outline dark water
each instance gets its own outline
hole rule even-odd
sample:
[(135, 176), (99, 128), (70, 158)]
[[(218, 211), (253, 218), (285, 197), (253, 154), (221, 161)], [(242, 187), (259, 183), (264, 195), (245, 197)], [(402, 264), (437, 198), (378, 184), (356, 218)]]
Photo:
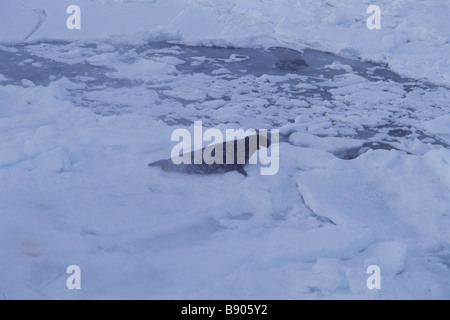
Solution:
[[(24, 85), (23, 78), (32, 81), (35, 85), (46, 86), (57, 79), (66, 78), (76, 84), (86, 85), (83, 89), (66, 89), (72, 93), (76, 105), (92, 108), (99, 114), (123, 113), (120, 106), (103, 103), (94, 104), (84, 96), (86, 92), (103, 88), (132, 88), (141, 86), (150, 87), (158, 92), (162, 99), (167, 99), (162, 92), (168, 88), (172, 88), (178, 84), (159, 82), (151, 83), (142, 81), (111, 77), (112, 67), (95, 66), (88, 63), (83, 59), (70, 59), (70, 52), (74, 50), (85, 53), (85, 57), (112, 51), (118, 54), (123, 63), (132, 63), (137, 59), (151, 59), (157, 57), (175, 57), (185, 62), (176, 66), (179, 76), (192, 76), (198, 74), (219, 79), (224, 83), (229, 83), (229, 89), (224, 85), (221, 99), (226, 102), (233, 103), (232, 91), (241, 89), (234, 84), (242, 78), (250, 100), (256, 96), (266, 98), (270, 105), (261, 107), (249, 105), (249, 111), (258, 116), (266, 113), (269, 125), (279, 127), (295, 122), (295, 117), (301, 115), (310, 107), (274, 106), (281, 97), (287, 100), (313, 98), (317, 101), (333, 101), (334, 97), (330, 90), (339, 86), (339, 81), (332, 82), (346, 74), (349, 70), (325, 68), (335, 62), (351, 67), (351, 72), (372, 82), (395, 83), (408, 92), (416, 89), (427, 90), (434, 90), (435, 86), (399, 76), (386, 66), (342, 57), (330, 53), (313, 50), (296, 51), (292, 49), (279, 47), (266, 48), (233, 48), (189, 46), (161, 41), (139, 45), (121, 44), (112, 44), (113, 49), (105, 50), (104, 43), (98, 42), (85, 42), (81, 43), (49, 41), (45, 42), (9, 45), (7, 50), (0, 48), (0, 73), (8, 79), (1, 84)], [(338, 151), (334, 154), (343, 159), (352, 159), (369, 149), (396, 149), (400, 140), (410, 138), (423, 139), (447, 147), (445, 143), (434, 137), (428, 136), (419, 130), (400, 123), (395, 119), (387, 119), (383, 125), (358, 127), (349, 137), (361, 139), (361, 147)], [(172, 99), (183, 107), (154, 116), (170, 125), (178, 125), (187, 126), (200, 117), (209, 125), (216, 125), (221, 122), (211, 114), (211, 110), (201, 105), (197, 105), (193, 113), (184, 107), (193, 102), (178, 98)], [(288, 75), (301, 76), (303, 83), (314, 84), (297, 91), (293, 85), (298, 84), (298, 79), (288, 77), (275, 83), (271, 83), (270, 94), (261, 87), (261, 78), (269, 76), (282, 77)], [(226, 68), (224, 74), (217, 74), (218, 68)], [(242, 119), (242, 126), (253, 124)], [(288, 141), (289, 132), (281, 140)], [(385, 133), (381, 142), (379, 138), (381, 132)], [(59, 55), (65, 59), (55, 59)]]
[[(156, 50), (177, 48), (176, 53), (165, 52), (164, 56), (174, 56), (187, 62), (176, 67), (180, 72), (188, 74), (199, 73), (212, 75), (219, 65), (225, 67), (234, 75), (242, 76), (250, 74), (256, 76), (269, 75), (282, 76), (288, 74), (298, 74), (319, 79), (331, 79), (338, 75), (346, 74), (344, 70), (337, 70), (323, 69), (324, 66), (336, 62), (351, 66), (355, 73), (372, 81), (385, 80), (390, 80), (400, 83), (408, 83), (414, 85), (414, 81), (400, 76), (383, 66), (361, 61), (348, 59), (329, 53), (308, 49), (302, 52), (291, 49), (279, 47), (265, 48), (232, 48), (210, 47), (176, 45), (165, 42), (152, 42), (138, 47), (130, 45), (116, 46), (116, 50), (123, 54), (132, 50), (149, 58), (158, 54), (145, 52)], [(134, 86), (136, 82), (110, 78), (107, 74), (112, 69), (104, 67), (94, 66), (85, 62), (65, 63), (31, 53), (28, 48), (44, 44), (55, 47), (64, 47), (73, 43), (59, 41), (46, 42), (21, 44), (9, 46), (17, 52), (4, 51), (0, 49), (0, 69), (2, 74), (11, 80), (3, 84), (20, 84), (22, 79), (27, 79), (38, 85), (47, 86), (51, 81), (49, 77), (55, 75), (72, 79), (78, 76), (87, 76), (97, 79), (90, 85), (95, 85), (100, 83), (115, 86)], [(101, 49), (95, 50), (95, 44), (83, 43), (78, 49), (92, 49), (97, 53), (102, 53)], [(205, 57), (206, 60), (194, 66), (189, 63), (195, 57)], [(29, 63), (21, 63), (28, 59), (40, 63), (43, 67), (36, 67)], [(232, 55), (236, 57), (235, 61), (227, 61)], [(129, 62), (133, 62), (132, 57)]]

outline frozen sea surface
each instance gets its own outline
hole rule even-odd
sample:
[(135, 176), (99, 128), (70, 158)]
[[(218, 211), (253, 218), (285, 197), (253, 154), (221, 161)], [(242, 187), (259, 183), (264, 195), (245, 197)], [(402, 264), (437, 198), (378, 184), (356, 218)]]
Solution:
[[(249, 48), (188, 46), (173, 42), (158, 41), (135, 44), (113, 41), (43, 41), (0, 45), (0, 186), (0, 293), (6, 298), (317, 298), (450, 298), (450, 210), (450, 146), (449, 88), (399, 76), (384, 65), (349, 59), (325, 52), (308, 49), (301, 52), (283, 47)], [(190, 176), (147, 167), (147, 163), (169, 157), (174, 143), (170, 141), (172, 131), (180, 127), (192, 131), (194, 121), (202, 121), (205, 128), (280, 129), (280, 172), (274, 176), (259, 176), (259, 165), (249, 165), (247, 178), (234, 172), (209, 176)], [(65, 268), (76, 263), (83, 271), (83, 290), (75, 292), (67, 290)], [(382, 267), (383, 290), (373, 291), (366, 288), (366, 268), (374, 263)]]

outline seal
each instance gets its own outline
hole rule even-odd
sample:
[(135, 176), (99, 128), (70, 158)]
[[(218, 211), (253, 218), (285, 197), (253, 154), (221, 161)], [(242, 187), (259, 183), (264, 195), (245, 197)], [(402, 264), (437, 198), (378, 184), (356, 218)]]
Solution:
[[(200, 150), (202, 155), (210, 155), (210, 157), (202, 157), (201, 165), (194, 162), (194, 155), (197, 151), (192, 151), (187, 154), (183, 154), (183, 158), (190, 158), (190, 164), (183, 163), (179, 164), (175, 164), (172, 158), (157, 161), (149, 164), (152, 167), (159, 167), (165, 171), (180, 172), (190, 174), (198, 174), (205, 175), (235, 171), (247, 177), (247, 173), (244, 169), (244, 166), (249, 163), (250, 158), (254, 155), (254, 153), (262, 147), (270, 147), (270, 140), (265, 136), (258, 134), (254, 134), (241, 139), (237, 139), (206, 147)], [(214, 162), (208, 161), (215, 157), (215, 150), (222, 150), (222, 158)]]

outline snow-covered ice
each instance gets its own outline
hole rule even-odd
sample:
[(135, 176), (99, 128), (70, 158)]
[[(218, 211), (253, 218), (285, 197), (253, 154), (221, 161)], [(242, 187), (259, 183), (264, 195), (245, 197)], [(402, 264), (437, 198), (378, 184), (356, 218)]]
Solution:
[[(450, 33), (447, 18), (450, 14), (450, 3), (440, 0), (423, 0), (419, 2), (400, 0), (379, 0), (375, 1), (331, 0), (285, 0), (274, 2), (262, 0), (113, 0), (78, 0), (77, 4), (82, 10), (82, 30), (71, 31), (66, 28), (66, 10), (73, 1), (65, 0), (3, 0), (0, 12), (0, 40), (8, 41), (47, 38), (71, 40), (125, 35), (136, 40), (150, 36), (163, 37), (181, 37), (185, 43), (245, 46), (266, 45), (281, 45), (298, 49), (312, 48), (389, 64), (394, 71), (411, 77), (425, 79), (448, 86), (450, 82), (450, 61), (448, 53), (450, 49)], [(368, 30), (366, 24), (367, 14), (366, 9), (373, 4), (379, 5), (382, 17), (380, 30)]]
[[(432, 0), (417, 2), (378, 0), (383, 13), (381, 30), (370, 31), (365, 27), (366, 9), (371, 1), (281, 1), (269, 5), (266, 1), (190, 0), (158, 1), (78, 0), (83, 13), (82, 30), (70, 31), (65, 27), (67, 1), (39, 0), (5, 1), (0, 3), (0, 154), (0, 297), (35, 299), (190, 299), (448, 299), (450, 295), (450, 90), (449, 30), (445, 23), (450, 9), (444, 1)], [(275, 176), (260, 176), (260, 165), (247, 165), (248, 178), (234, 172), (204, 176), (162, 171), (147, 164), (171, 156), (171, 133), (179, 127), (192, 131), (196, 120), (209, 129), (280, 129), (280, 170)], [(79, 264), (82, 271), (82, 289), (71, 291), (66, 288), (66, 267)], [(369, 290), (366, 285), (368, 265), (381, 267), (382, 290)]]

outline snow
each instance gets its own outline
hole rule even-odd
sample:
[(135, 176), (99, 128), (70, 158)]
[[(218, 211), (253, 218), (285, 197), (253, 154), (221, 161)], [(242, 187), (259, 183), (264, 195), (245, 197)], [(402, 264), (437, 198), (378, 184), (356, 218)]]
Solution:
[[(70, 0), (4, 0), (0, 6), (0, 279), (0, 297), (7, 299), (347, 299), (448, 299), (450, 295), (450, 130), (450, 90), (449, 29), (446, 23), (450, 7), (445, 1), (431, 0), (416, 2), (378, 0), (382, 13), (382, 30), (368, 30), (365, 23), (370, 1), (305, 1), (193, 0), (77, 0), (82, 10), (82, 29), (70, 31), (65, 26)], [(173, 144), (170, 139), (173, 130), (183, 128), (193, 132), (194, 121), (202, 121), (206, 129), (280, 129), (280, 171), (274, 176), (260, 176), (261, 165), (247, 165), (248, 178), (234, 172), (205, 176), (162, 171), (146, 164), (169, 157)], [(82, 268), (82, 290), (67, 290), (67, 266), (75, 264)], [(381, 268), (382, 290), (367, 289), (367, 268), (373, 264)]]
[(450, 115), (442, 115), (444, 116), (436, 117), (438, 118), (423, 123), (423, 128), (427, 131), (435, 135), (438, 135), (448, 143), (450, 143)]

